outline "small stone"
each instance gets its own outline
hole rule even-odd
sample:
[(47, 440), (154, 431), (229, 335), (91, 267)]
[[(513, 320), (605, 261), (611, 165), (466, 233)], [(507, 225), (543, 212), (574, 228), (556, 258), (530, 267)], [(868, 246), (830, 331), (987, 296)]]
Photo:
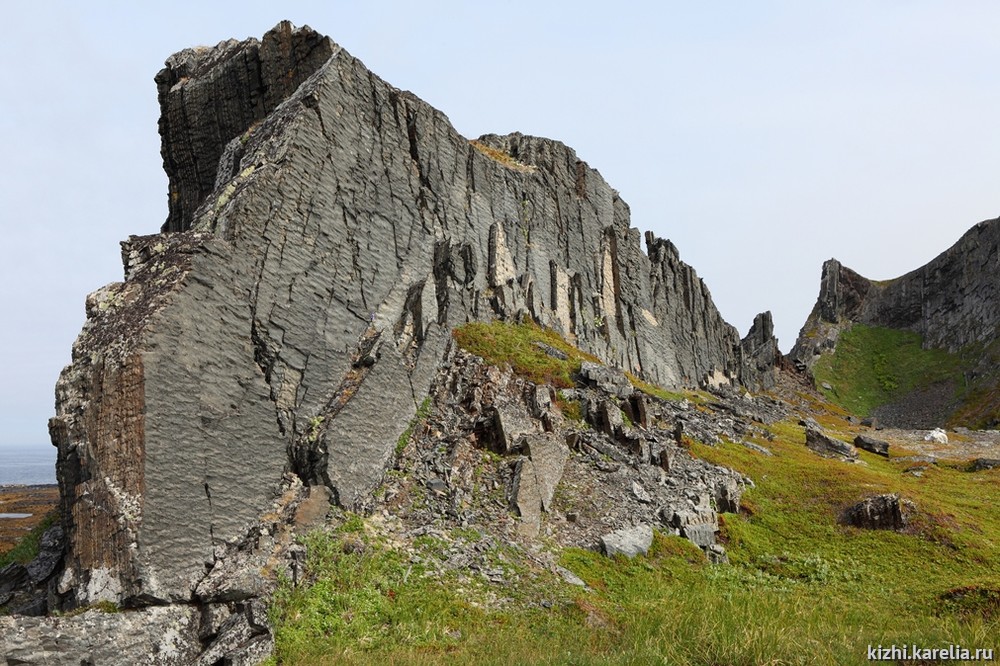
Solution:
[(637, 482), (633, 480), (631, 490), (633, 495), (639, 502), (647, 504), (651, 503), (652, 499), (642, 486)]
[(563, 580), (569, 584), (581, 587), (587, 587), (587, 585), (584, 581), (569, 570), (556, 564), (555, 570), (563, 579)]
[(427, 488), (436, 493), (442, 494), (447, 492), (448, 488), (447, 483), (443, 480), (439, 478), (433, 478), (427, 482)]

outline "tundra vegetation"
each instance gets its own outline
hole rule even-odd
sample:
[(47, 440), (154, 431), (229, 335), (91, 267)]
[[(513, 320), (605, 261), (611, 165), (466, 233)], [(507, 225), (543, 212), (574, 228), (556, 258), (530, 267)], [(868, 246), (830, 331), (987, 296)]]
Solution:
[[(427, 557), (446, 557), (444, 541), (422, 536), (414, 545), (424, 558), (415, 558), (373, 527), (371, 519), (345, 512), (329, 527), (304, 537), (309, 553), (304, 583), (283, 583), (271, 609), (278, 643), (271, 664), (592, 663), (751, 664), (864, 663), (869, 645), (996, 648), (1000, 630), (1000, 514), (1000, 469), (969, 472), (961, 462), (922, 466), (920, 476), (908, 474), (914, 462), (860, 451), (862, 465), (820, 458), (803, 446), (804, 428), (791, 418), (771, 426), (768, 436), (750, 441), (772, 451), (770, 458), (732, 441), (716, 446), (692, 443), (691, 454), (746, 474), (756, 485), (744, 494), (740, 514), (722, 514), (721, 536), (731, 563), (713, 566), (691, 542), (657, 531), (650, 553), (631, 560), (542, 542), (563, 566), (586, 582), (586, 588), (569, 584), (515, 548), (495, 554), (517, 582), (501, 586), (454, 572), (442, 574), (423, 565)], [(506, 363), (529, 379), (565, 386), (584, 357), (553, 333), (531, 325), (471, 324), (455, 332), (459, 344), (495, 363)], [(842, 525), (839, 518), (846, 507), (877, 493), (897, 493), (919, 505), (921, 511), (904, 531), (864, 530)], [(829, 433), (849, 440), (857, 430), (840, 407), (810, 397), (822, 413), (816, 418)], [(872, 346), (877, 354), (922, 355), (905, 340)], [(483, 526), (469, 526), (451, 544), (473, 543)], [(892, 380), (904, 388), (912, 380), (898, 363)], [(564, 361), (543, 353), (537, 341), (567, 353)], [(946, 357), (934, 356), (944, 376), (953, 369)], [(854, 337), (884, 333), (858, 329)], [(556, 491), (556, 511), (565, 493)]]

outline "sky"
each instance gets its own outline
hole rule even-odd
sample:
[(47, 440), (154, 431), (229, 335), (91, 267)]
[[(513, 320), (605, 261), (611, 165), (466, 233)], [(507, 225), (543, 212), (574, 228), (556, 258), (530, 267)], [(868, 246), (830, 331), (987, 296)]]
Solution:
[(444, 112), (464, 137), (515, 131), (562, 140), (605, 177), (631, 207), (633, 226), (672, 240), (707, 284), (724, 318), (745, 334), (757, 312), (771, 310), (782, 350), (789, 351), (817, 296), (822, 262), (832, 256), (871, 279), (889, 279), (918, 267), (949, 247), (974, 223), (1000, 215), (1000, 67), (1000, 2), (725, 0), (713, 2), (360, 2), (175, 2), (166, 3), (102, 2), (6, 2), (0, 73), (0, 225), (0, 348), (5, 353), (0, 395), (0, 445), (48, 446), (47, 421), (54, 411), (54, 385), (83, 322), (85, 295), (122, 277), (119, 242), (132, 234), (156, 233), (167, 214), (167, 183), (160, 156), (154, 76), (168, 55), (185, 47), (261, 35), (283, 18), (327, 34), (385, 80), (418, 95)]

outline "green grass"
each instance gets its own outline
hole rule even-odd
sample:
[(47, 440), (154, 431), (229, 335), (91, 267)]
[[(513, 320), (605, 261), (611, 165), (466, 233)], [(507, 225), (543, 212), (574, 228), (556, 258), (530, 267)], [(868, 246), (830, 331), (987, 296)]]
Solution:
[[(480, 322), (469, 323), (456, 329), (453, 334), (460, 347), (485, 359), (488, 363), (502, 367), (510, 366), (515, 373), (537, 384), (550, 384), (558, 388), (569, 388), (575, 385), (574, 375), (578, 373), (584, 360), (600, 362), (597, 358), (579, 350), (565, 341), (558, 333), (541, 327), (531, 322), (512, 323), (496, 321), (488, 323)], [(550, 355), (536, 343), (547, 345), (567, 355), (568, 359), (562, 360)]]
[[(460, 347), (485, 359), (488, 363), (499, 366), (509, 366), (518, 375), (538, 384), (550, 384), (558, 388), (569, 388), (576, 385), (575, 376), (579, 371), (583, 360), (602, 363), (600, 359), (578, 349), (566, 341), (556, 332), (531, 322), (512, 323), (496, 321), (491, 323), (475, 322), (456, 328), (453, 334)], [(704, 392), (689, 390), (669, 390), (646, 381), (626, 370), (625, 374), (635, 387), (648, 395), (665, 400), (678, 401), (686, 399), (696, 404), (704, 403), (709, 399)], [(570, 419), (579, 420), (579, 408), (560, 396), (556, 401)], [(568, 358), (564, 360), (558, 359), (546, 353), (537, 343), (550, 346), (566, 354)]]
[[(971, 474), (945, 465), (927, 468), (922, 478), (902, 475), (902, 464), (861, 451), (864, 466), (819, 458), (803, 445), (803, 429), (790, 421), (773, 424), (774, 441), (762, 442), (776, 454), (768, 458), (734, 443), (715, 447), (693, 444), (691, 452), (711, 462), (736, 468), (757, 482), (744, 496), (744, 512), (723, 515), (723, 536), (732, 565), (708, 565), (700, 551), (684, 540), (657, 534), (650, 555), (629, 561), (579, 549), (561, 550), (560, 562), (586, 581), (593, 591), (571, 587), (510, 549), (497, 556), (517, 579), (512, 585), (486, 585), (454, 573), (435, 578), (406, 551), (363, 531), (359, 517), (351, 518), (352, 527), (308, 538), (310, 586), (283, 586), (276, 605), (278, 664), (372, 663), (463, 664), (549, 663), (560, 664), (862, 664), (869, 645), (913, 643), (933, 647), (955, 643), (970, 647), (1000, 647), (1000, 511), (1000, 470)], [(908, 533), (857, 530), (837, 523), (842, 510), (865, 496), (894, 491), (915, 502), (920, 513)], [(414, 547), (426, 556), (444, 558), (447, 542), (422, 537)], [(366, 541), (365, 549), (345, 548), (345, 539), (360, 537)]]
[(26, 564), (32, 561), (38, 554), (40, 538), (48, 528), (58, 523), (59, 515), (57, 511), (53, 511), (48, 514), (10, 550), (0, 554), (0, 569), (14, 562)]
[(959, 355), (936, 349), (923, 349), (921, 336), (913, 332), (855, 324), (840, 335), (835, 352), (821, 357), (812, 370), (818, 386), (825, 382), (833, 386), (832, 390), (820, 389), (828, 398), (855, 414), (868, 416), (875, 407), (895, 401), (913, 390), (927, 387), (938, 382), (954, 382), (956, 388), (962, 385), (963, 363)]
[[(489, 565), (502, 567), (509, 582), (498, 586), (467, 570), (433, 573), (427, 562), (443, 562), (454, 545), (480, 543), (482, 527), (455, 528), (448, 539), (424, 535), (406, 547), (376, 532), (359, 516), (349, 516), (341, 527), (308, 536), (307, 582), (297, 587), (284, 583), (273, 606), (277, 645), (274, 663), (287, 664), (665, 664), (698, 666), (774, 664), (864, 664), (869, 644), (1000, 648), (1000, 511), (1000, 469), (969, 474), (960, 464), (929, 466), (920, 478), (902, 474), (904, 464), (861, 451), (862, 465), (819, 458), (804, 446), (804, 430), (791, 419), (767, 426), (773, 439), (757, 441), (775, 454), (768, 458), (737, 444), (690, 444), (691, 454), (750, 476), (756, 485), (744, 494), (741, 513), (721, 516), (721, 536), (732, 564), (712, 566), (690, 542), (657, 532), (649, 555), (632, 560), (608, 559), (592, 551), (571, 548), (557, 551), (560, 563), (588, 582), (589, 591), (566, 584), (520, 550), (504, 547), (490, 553)], [(930, 368), (931, 377), (953, 377), (955, 360), (919, 349), (919, 340), (905, 334), (860, 328), (847, 337), (837, 387), (873, 386), (868, 405), (919, 385), (916, 376)], [(454, 333), (461, 346), (495, 364), (506, 363), (529, 380), (570, 387), (584, 356), (553, 333), (530, 324), (469, 324)], [(893, 492), (914, 502), (919, 512), (905, 533), (860, 530), (839, 524), (843, 509), (868, 496)], [(834, 435), (850, 439), (849, 426), (835, 408), (816, 418)], [(546, 354), (535, 343), (540, 341), (569, 355), (563, 362)], [(560, 408), (569, 415), (579, 406), (561, 396)], [(656, 396), (663, 389), (639, 387)], [(560, 484), (557, 497), (571, 491)]]

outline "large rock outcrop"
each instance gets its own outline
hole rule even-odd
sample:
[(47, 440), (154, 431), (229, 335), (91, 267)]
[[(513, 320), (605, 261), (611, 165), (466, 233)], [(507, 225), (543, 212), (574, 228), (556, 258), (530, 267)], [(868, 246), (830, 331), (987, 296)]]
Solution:
[(921, 335), (927, 347), (946, 349), (953, 352), (972, 344), (986, 344), (996, 340), (1000, 324), (1000, 281), (996, 278), (1000, 267), (1000, 222), (1000, 218), (981, 222), (970, 229), (954, 245), (927, 264), (896, 279), (878, 282), (867, 279), (832, 258), (823, 264), (819, 297), (789, 357), (798, 365), (810, 367), (823, 352), (834, 347), (841, 330), (854, 323), (913, 331)]
[(328, 38), (283, 22), (263, 38), (180, 52), (156, 77), (161, 107), (162, 154), (170, 183), (169, 216), (160, 235), (131, 238), (123, 244), (124, 282), (109, 285), (88, 297), (86, 323), (57, 386), (57, 414), (49, 423), (57, 458), (68, 553), (53, 596), (62, 607), (106, 601), (134, 606), (192, 601), (225, 545), (235, 543), (272, 501), (283, 473), (292, 471), (307, 484), (327, 486), (336, 502), (353, 507), (377, 482), (442, 359), (452, 328), (469, 320), (530, 317), (606, 361), (664, 385), (737, 384), (766, 387), (776, 373), (769, 315), (759, 320), (745, 341), (720, 317), (704, 284), (670, 242), (647, 234), (645, 255), (626, 205), (600, 175), (560, 142), (514, 134), (469, 141), (458, 134), (441, 112), (382, 81)]

